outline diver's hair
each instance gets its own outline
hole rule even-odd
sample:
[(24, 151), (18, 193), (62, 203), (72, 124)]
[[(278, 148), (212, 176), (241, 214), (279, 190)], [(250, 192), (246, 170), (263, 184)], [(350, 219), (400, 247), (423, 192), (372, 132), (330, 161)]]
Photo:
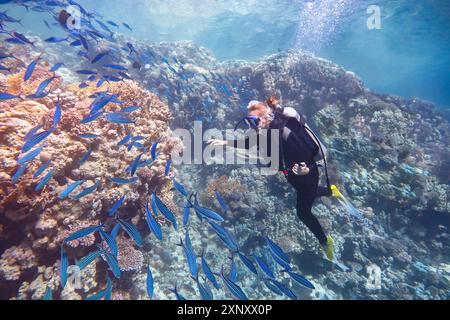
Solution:
[(267, 105), (271, 108), (274, 109), (278, 106), (279, 102), (278, 98), (277, 97), (272, 95), (272, 96), (269, 97), (266, 101)]
[(249, 102), (247, 109), (248, 109), (248, 113), (258, 113), (258, 116), (262, 116), (262, 114), (267, 112), (267, 107), (263, 102), (255, 100)]

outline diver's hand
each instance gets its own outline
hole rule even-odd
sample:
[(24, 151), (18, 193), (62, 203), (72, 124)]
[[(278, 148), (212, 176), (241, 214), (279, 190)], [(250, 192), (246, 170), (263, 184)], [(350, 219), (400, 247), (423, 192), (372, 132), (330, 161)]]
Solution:
[(310, 170), (307, 166), (306, 163), (302, 162), (299, 164), (295, 164), (292, 170), (296, 176), (297, 175), (303, 176), (309, 174)]
[(227, 145), (227, 141), (225, 140), (213, 139), (211, 139), (207, 141), (208, 146), (209, 145), (216, 146), (222, 146)]

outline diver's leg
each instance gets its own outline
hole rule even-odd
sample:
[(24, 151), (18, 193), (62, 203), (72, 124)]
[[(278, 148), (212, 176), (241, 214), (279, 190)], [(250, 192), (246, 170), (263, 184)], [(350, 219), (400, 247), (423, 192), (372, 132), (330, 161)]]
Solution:
[(327, 245), (327, 238), (325, 233), (317, 218), (313, 215), (311, 211), (315, 196), (315, 194), (311, 193), (297, 191), (297, 214), (299, 218), (308, 228), (315, 236), (318, 240), (322, 246)]
[(333, 195), (332, 194), (332, 191), (327, 187), (323, 187), (319, 186), (317, 188), (316, 197), (329, 196)]

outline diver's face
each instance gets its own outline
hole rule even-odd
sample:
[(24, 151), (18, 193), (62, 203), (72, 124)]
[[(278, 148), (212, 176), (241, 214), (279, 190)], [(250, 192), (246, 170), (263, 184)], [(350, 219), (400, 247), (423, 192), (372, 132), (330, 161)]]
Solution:
[(264, 129), (265, 129), (269, 128), (270, 122), (271, 124), (273, 114), (271, 109), (267, 109), (267, 113), (261, 117), (260, 116), (260, 121), (259, 128)]
[(273, 114), (271, 109), (266, 107), (265, 107), (258, 110), (251, 111), (248, 115), (252, 117), (255, 117), (259, 119), (259, 121), (258, 125), (256, 129), (265, 129), (269, 128), (269, 126), (273, 118)]

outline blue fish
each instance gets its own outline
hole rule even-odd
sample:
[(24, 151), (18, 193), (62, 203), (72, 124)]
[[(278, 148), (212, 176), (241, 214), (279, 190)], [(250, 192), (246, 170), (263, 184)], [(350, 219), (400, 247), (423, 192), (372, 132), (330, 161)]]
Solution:
[(172, 180), (174, 185), (174, 188), (181, 194), (186, 197), (188, 196), (188, 192), (186, 190), (183, 185), (176, 181), (174, 177)]
[(211, 270), (204, 256), (204, 249), (201, 256), (201, 265), (203, 273), (204, 273), (209, 281), (213, 284), (216, 289), (220, 289), (220, 286), (215, 277), (213, 272)]
[(30, 44), (34, 46), (34, 43), (29, 40), (26, 36), (18, 32), (14, 31), (10, 34), (16, 38), (20, 40), (25, 43)]
[(62, 112), (61, 107), (59, 103), (57, 103), (54, 114), (53, 121), (53, 127), (55, 127), (60, 123), (62, 116)]
[(113, 97), (114, 96), (106, 95), (101, 95), (100, 97), (99, 95), (91, 105), (91, 109), (90, 114), (94, 114), (97, 113), (112, 101)]
[(123, 78), (128, 80), (132, 80), (132, 79), (127, 73), (120, 71), (119, 70), (118, 75), (119, 75)]
[(99, 54), (95, 56), (93, 60), (90, 62), (93, 64), (97, 63), (99, 61), (106, 56), (110, 54), (110, 51), (106, 51), (106, 52), (99, 53)]
[(87, 81), (95, 81), (97, 77), (96, 75), (89, 75), (91, 76), (87, 77)]
[(22, 176), (26, 169), (26, 163), (25, 165), (21, 165), (16, 171), (12, 178), (12, 183), (15, 184), (19, 181), (20, 177)]
[(40, 84), (36, 90), (35, 95), (38, 96), (39, 96), (44, 93), (45, 90), (48, 86), (55, 78), (56, 77), (52, 77), (45, 80)]
[(273, 292), (278, 295), (283, 295), (283, 292), (275, 285), (269, 280), (271, 279), (263, 278), (263, 281), (267, 288)]
[(5, 42), (9, 43), (18, 44), (20, 45), (27, 44), (21, 40), (17, 38), (7, 38), (5, 41)]
[(78, 163), (79, 166), (81, 167), (90, 157), (92, 153), (92, 149), (90, 147), (87, 152), (81, 157)]
[(294, 300), (297, 300), (297, 297), (294, 292), (285, 285), (282, 283), (273, 279), (267, 279), (267, 281), (268, 281), (275, 285), (277, 288), (278, 289), (288, 297)]
[(43, 147), (39, 147), (35, 149), (22, 156), (22, 157), (17, 160), (18, 163), (22, 165), (23, 165), (33, 160), (40, 154), (43, 149)]
[(95, 192), (99, 185), (98, 181), (97, 183), (96, 183), (90, 187), (88, 187), (82, 191), (77, 195), (73, 198), (76, 200), (79, 200), (88, 195), (94, 192)]
[(128, 145), (127, 151), (131, 151), (132, 148), (135, 147), (139, 149), (145, 149), (144, 145), (136, 141), (134, 141)]
[(42, 164), (36, 171), (33, 176), (33, 179), (35, 179), (37, 178), (47, 169), (51, 162), (51, 160), (48, 160), (48, 161)]
[(185, 226), (187, 225), (189, 220), (191, 206), (190, 208), (189, 203), (186, 203), (186, 204), (183, 211), (183, 225)]
[(83, 125), (84, 124), (94, 121), (104, 113), (102, 112), (97, 112), (99, 113), (91, 114), (87, 116), (83, 119), (80, 121)]
[(229, 275), (229, 279), (233, 282), (236, 282), (237, 280), (237, 266), (234, 260), (234, 256), (233, 254), (231, 258), (230, 256), (231, 262), (230, 271)]
[(48, 300), (53, 300), (52, 290), (48, 285), (47, 287), (43, 297), (43, 300), (50, 301)]
[(65, 64), (63, 63), (56, 63), (50, 70), (51, 72), (55, 72)]
[(135, 136), (131, 138), (133, 142), (134, 141), (138, 141), (143, 140), (146, 138), (143, 136)]
[(44, 126), (40, 124), (41, 125), (38, 125), (30, 130), (26, 135), (24, 139), (24, 141), (27, 141), (33, 136), (42, 128), (44, 127)]
[(16, 58), (12, 55), (11, 55), (0, 53), (0, 60), (6, 59), (9, 58)]
[(150, 230), (156, 237), (157, 239), (162, 240), (163, 235), (162, 232), (161, 226), (156, 220), (153, 216), (152, 213), (149, 208), (149, 202), (147, 197), (146, 206), (146, 220)]
[(186, 230), (185, 238), (185, 242), (183, 243), (182, 239), (180, 237), (180, 244), (183, 248), (186, 256), (190, 272), (193, 277), (196, 278), (198, 274), (198, 268), (196, 260), (196, 256), (193, 249), (191, 241), (189, 235), (188, 230)]
[(103, 242), (105, 242), (108, 246), (112, 255), (117, 256), (118, 254), (118, 248), (117, 243), (114, 236), (113, 238), (112, 236), (101, 229), (99, 229), (99, 233), (101, 238)]
[[(79, 51), (77, 54), (78, 56), (83, 57), (87, 59), (89, 59), (89, 57), (87, 53), (82, 51)], [(80, 71), (84, 71), (86, 70), (82, 70)], [(84, 73), (79, 73), (82, 74)], [(91, 72), (90, 74), (92, 74)]]
[(24, 80), (25, 82), (28, 81), (31, 77), (33, 73), (40, 58), (39, 56), (38, 58), (32, 61), (27, 68), (24, 75)]
[(7, 71), (11, 73), (11, 69), (4, 66), (0, 65), (0, 71)]
[(180, 294), (179, 293), (176, 286), (174, 287), (176, 288), (170, 289), (168, 290), (175, 294), (176, 298), (181, 301), (181, 300), (185, 300), (187, 299)]
[(124, 145), (128, 143), (131, 140), (132, 136), (131, 134), (127, 134), (118, 144), (120, 147), (120, 145)]
[(154, 143), (151, 148), (151, 156), (153, 160), (156, 160), (157, 154), (156, 152), (159, 141), (158, 141)]
[(125, 67), (119, 65), (111, 64), (107, 64), (103, 65), (103, 67), (112, 69), (116, 70), (127, 71), (129, 70)]
[(80, 134), (79, 137), (83, 139), (95, 139), (99, 138), (99, 135), (95, 134), (88, 133), (84, 134)]
[(153, 276), (149, 265), (147, 268), (147, 273), (146, 288), (147, 294), (150, 299), (152, 299), (154, 291), (154, 285)]
[(110, 178), (111, 181), (118, 184), (134, 184), (140, 179), (137, 177), (133, 177), (129, 179), (119, 178)]
[(135, 176), (133, 175), (136, 173), (136, 169), (137, 170), (140, 163), (140, 160), (143, 154), (142, 153), (136, 157), (133, 161), (130, 167), (131, 171), (130, 169), (131, 176)]
[(76, 40), (72, 42), (71, 41), (70, 46), (76, 47), (79, 46), (81, 46), (81, 42), (80, 40)]
[(238, 252), (239, 251), (239, 247), (236, 241), (232, 235), (229, 231), (210, 220), (208, 222), (222, 241), (226, 244), (228, 248), (234, 252)]
[(123, 203), (125, 199), (125, 195), (124, 195), (118, 200), (117, 200), (108, 212), (108, 216), (112, 217), (114, 213), (118, 210)]
[(112, 21), (109, 20), (105, 22), (107, 22), (107, 23), (117, 28), (119, 28), (119, 25), (116, 23)]
[(224, 275), (224, 269), (222, 265), (221, 276), (221, 277), (225, 284), (229, 290), (237, 299), (244, 300), (248, 300), (248, 298), (244, 292), (239, 286)]
[(162, 213), (165, 218), (171, 222), (175, 230), (177, 230), (177, 223), (176, 219), (174, 215), (167, 207), (158, 196), (154, 193), (152, 193), (152, 202), (154, 202), (159, 211)]
[(291, 271), (286, 271), (293, 280), (305, 287), (311, 289), (315, 289), (315, 287), (311, 282), (301, 275)]
[(291, 270), (292, 268), (289, 263), (288, 263), (284, 260), (279, 257), (279, 256), (275, 254), (271, 251), (270, 252), (270, 253), (272, 257), (275, 261), (276, 262), (284, 269), (282, 270)]
[(26, 96), (28, 99), (40, 99), (45, 97), (49, 95), (50, 92), (38, 92), (40, 93), (36, 93)]
[(124, 108), (123, 107), (122, 112), (126, 113), (130, 113), (134, 112), (138, 110), (141, 110), (142, 108), (138, 106), (129, 106)]
[(97, 73), (96, 71), (88, 70), (80, 70), (76, 71), (78, 74), (87, 75), (96, 75)]
[(130, 54), (134, 52), (137, 53), (133, 45), (134, 44), (128, 43), (126, 44), (127, 46), (130, 50)]
[(91, 226), (84, 228), (83, 228), (77, 231), (72, 233), (72, 234), (65, 238), (64, 242), (68, 242), (80, 239), (90, 235), (98, 231), (102, 228), (103, 224), (95, 226)]
[(22, 152), (27, 152), (33, 148), (33, 147), (41, 142), (46, 139), (49, 135), (55, 131), (55, 128), (51, 128), (51, 129), (44, 131), (34, 135), (28, 139), (22, 148)]
[(172, 161), (173, 160), (169, 159), (166, 164), (165, 169), (165, 176), (169, 176), (168, 175), (170, 172)]
[(127, 222), (120, 219), (117, 219), (119, 223), (120, 223), (122, 227), (130, 237), (131, 238), (132, 238), (138, 247), (142, 247), (143, 245), (143, 241), (141, 236), (139, 232), (136, 227), (132, 224)]
[(226, 213), (229, 209), (229, 208), (225, 201), (221, 195), (217, 190), (214, 190), (214, 192), (219, 203), (222, 208), (225, 212)]
[(79, 88), (82, 89), (87, 88), (89, 85), (87, 83), (83, 82), (84, 83), (80, 83)]
[(104, 81), (111, 82), (121, 82), (122, 80), (121, 78), (114, 76), (106, 75), (104, 75), (102, 76)]
[(243, 263), (248, 269), (249, 270), (256, 275), (258, 275), (258, 274), (257, 270), (252, 261), (243, 254), (239, 252), (238, 251), (238, 255), (240, 259)]
[(60, 277), (61, 287), (64, 288), (67, 282), (68, 276), (67, 271), (69, 264), (67, 253), (63, 245), (61, 245), (60, 256)]
[(84, 269), (93, 262), (99, 257), (101, 256), (102, 252), (101, 250), (97, 250), (90, 253), (82, 258), (77, 262), (77, 266), (82, 270)]
[(58, 43), (63, 42), (68, 40), (68, 38), (60, 38), (52, 36), (53, 37), (50, 37), (44, 40), (45, 42), (52, 43)]
[(74, 182), (67, 186), (59, 195), (59, 199), (63, 200), (69, 196), (75, 189), (83, 183), (84, 183), (85, 180), (80, 180), (75, 182)]
[(89, 49), (89, 44), (87, 40), (82, 36), (80, 34), (79, 38), (80, 36), (80, 41), (85, 50), (88, 51)]
[(275, 261), (286, 270), (290, 270), (291, 268), (290, 264), (290, 260), (286, 253), (277, 244), (267, 237), (266, 238), (266, 239), (269, 249), (270, 252)]
[(122, 23), (128, 30), (133, 31), (133, 29), (126, 23), (124, 22)]
[(223, 217), (214, 211), (197, 205), (193, 204), (193, 207), (196, 213), (206, 218), (221, 222), (225, 221), (224, 220)]
[(127, 115), (120, 113), (108, 113), (106, 117), (106, 120), (109, 122), (119, 124), (134, 124), (134, 122), (130, 119), (129, 119)]
[(44, 188), (45, 185), (52, 179), (53, 175), (53, 171), (50, 171), (45, 175), (37, 185), (35, 188), (35, 191), (39, 191)]
[(273, 272), (267, 264), (260, 258), (254, 254), (253, 255), (253, 256), (255, 260), (259, 266), (269, 278), (274, 279), (275, 277), (274, 273)]
[(114, 238), (116, 238), (118, 235), (121, 229), (121, 227), (120, 223), (117, 223), (113, 228), (111, 232), (111, 236)]
[(121, 272), (119, 264), (116, 257), (110, 253), (106, 251), (103, 251), (103, 256), (104, 256), (109, 267), (113, 273), (115, 277), (115, 278), (119, 279), (121, 276)]
[(0, 95), (0, 101), (3, 101), (15, 99), (19, 98), (19, 96), (11, 94), (5, 92), (1, 92)]
[(201, 298), (206, 301), (215, 300), (211, 291), (208, 287), (207, 284), (203, 285), (200, 282), (198, 276), (196, 277), (198, 278), (193, 278), (196, 282), (198, 287)]

